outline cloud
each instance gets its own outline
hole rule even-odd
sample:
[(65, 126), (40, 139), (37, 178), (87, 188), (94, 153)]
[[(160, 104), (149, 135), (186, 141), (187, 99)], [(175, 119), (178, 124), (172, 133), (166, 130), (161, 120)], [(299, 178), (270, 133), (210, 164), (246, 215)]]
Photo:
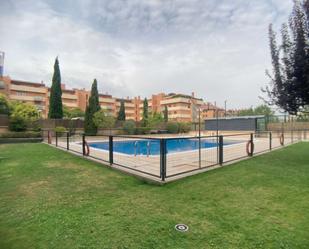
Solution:
[(241, 107), (255, 105), (259, 102), (260, 87), (267, 82), (264, 72), (270, 61), (268, 48), (267, 27), (271, 21), (277, 26), (286, 20), (293, 1), (266, 0), (256, 1), (237, 0), (233, 1), (224, 0), (219, 2), (214, 0), (197, 1), (173, 0), (157, 0), (71, 1), (30, 1), (4, 1), (0, 13), (1, 32), (0, 49), (6, 51), (5, 72), (14, 78), (35, 81), (44, 80), (48, 85), (51, 79), (54, 57), (59, 56), (63, 82), (72, 87), (84, 87), (89, 89), (93, 78), (98, 78), (100, 90), (120, 97), (141, 95), (146, 96), (159, 92), (177, 92), (190, 93), (194, 90), (197, 95), (207, 100), (222, 104), (226, 98), (230, 107)]

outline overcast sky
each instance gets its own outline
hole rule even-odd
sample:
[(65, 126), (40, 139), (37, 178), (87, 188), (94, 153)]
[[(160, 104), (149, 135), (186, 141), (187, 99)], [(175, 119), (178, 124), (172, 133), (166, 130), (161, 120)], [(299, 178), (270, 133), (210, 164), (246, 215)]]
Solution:
[(275, 28), (279, 28), (282, 22), (286, 21), (292, 6), (292, 0), (146, 0), (28, 0), (0, 0), (0, 51), (6, 52), (4, 73), (14, 79), (38, 82), (42, 80), (49, 86), (52, 78), (54, 58), (59, 55), (62, 81), (70, 87), (89, 89), (94, 77), (98, 80), (100, 92), (107, 92), (117, 97), (136, 96), (148, 97), (153, 93), (165, 92), (194, 93), (205, 100), (222, 105), (227, 100), (228, 109), (259, 105), (260, 88), (268, 82), (265, 71), (270, 65), (267, 31), (269, 22), (274, 23)]

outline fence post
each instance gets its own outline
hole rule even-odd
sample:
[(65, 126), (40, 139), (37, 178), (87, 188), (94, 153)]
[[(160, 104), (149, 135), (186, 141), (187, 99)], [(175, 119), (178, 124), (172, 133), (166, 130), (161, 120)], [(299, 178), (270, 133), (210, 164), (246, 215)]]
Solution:
[(69, 132), (67, 132), (67, 150), (69, 150)]
[(221, 134), (219, 137), (219, 164), (222, 165), (223, 165), (223, 159), (224, 161), (223, 154), (223, 137)]
[(55, 132), (55, 138), (56, 148), (58, 145), (58, 132)]
[(109, 160), (111, 166), (113, 163), (113, 136), (109, 136)]
[(199, 134), (199, 168), (201, 168), (201, 137)]
[(82, 137), (82, 145), (83, 149), (82, 147), (83, 155), (84, 157), (86, 153), (85, 150), (85, 134), (83, 134)]
[(272, 150), (272, 132), (269, 132), (269, 149)]
[(164, 139), (160, 139), (160, 176), (163, 182), (164, 180), (165, 182), (166, 174), (166, 140)]
[(250, 154), (251, 158), (253, 156), (254, 146), (253, 135), (255, 134), (251, 133), (250, 136), (251, 149)]

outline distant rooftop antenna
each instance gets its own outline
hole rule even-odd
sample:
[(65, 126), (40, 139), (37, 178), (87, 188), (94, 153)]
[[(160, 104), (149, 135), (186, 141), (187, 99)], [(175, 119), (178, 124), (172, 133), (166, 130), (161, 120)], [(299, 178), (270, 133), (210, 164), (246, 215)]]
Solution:
[(0, 52), (0, 77), (4, 76), (3, 75), (4, 70), (3, 72), (4, 69), (4, 59), (5, 53), (1, 51)]

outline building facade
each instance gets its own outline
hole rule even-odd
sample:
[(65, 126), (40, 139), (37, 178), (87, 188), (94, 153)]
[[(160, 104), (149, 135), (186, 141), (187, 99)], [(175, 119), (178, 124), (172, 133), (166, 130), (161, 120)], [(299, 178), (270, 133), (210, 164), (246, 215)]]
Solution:
[[(169, 120), (185, 122), (197, 122), (199, 113), (201, 109), (205, 105), (202, 99), (194, 97), (194, 92), (190, 95), (171, 93), (172, 94), (159, 93), (151, 96), (148, 100), (149, 112), (155, 113), (162, 113), (167, 106)], [(42, 117), (45, 118), (48, 116), (50, 92), (50, 88), (46, 86), (43, 82), (39, 83), (15, 80), (7, 76), (3, 77), (0, 77), (0, 92), (9, 98), (7, 99), (21, 101), (35, 105), (40, 112)], [(143, 100), (140, 96), (132, 98), (127, 97), (126, 99), (117, 98), (107, 94), (99, 94), (99, 101), (101, 108), (113, 116), (117, 117), (122, 99), (125, 104), (126, 119), (138, 121), (142, 120), (143, 106), (144, 98)], [(84, 89), (67, 89), (63, 83), (62, 86), (62, 97), (63, 105), (69, 108), (78, 108), (85, 112), (90, 92)]]

